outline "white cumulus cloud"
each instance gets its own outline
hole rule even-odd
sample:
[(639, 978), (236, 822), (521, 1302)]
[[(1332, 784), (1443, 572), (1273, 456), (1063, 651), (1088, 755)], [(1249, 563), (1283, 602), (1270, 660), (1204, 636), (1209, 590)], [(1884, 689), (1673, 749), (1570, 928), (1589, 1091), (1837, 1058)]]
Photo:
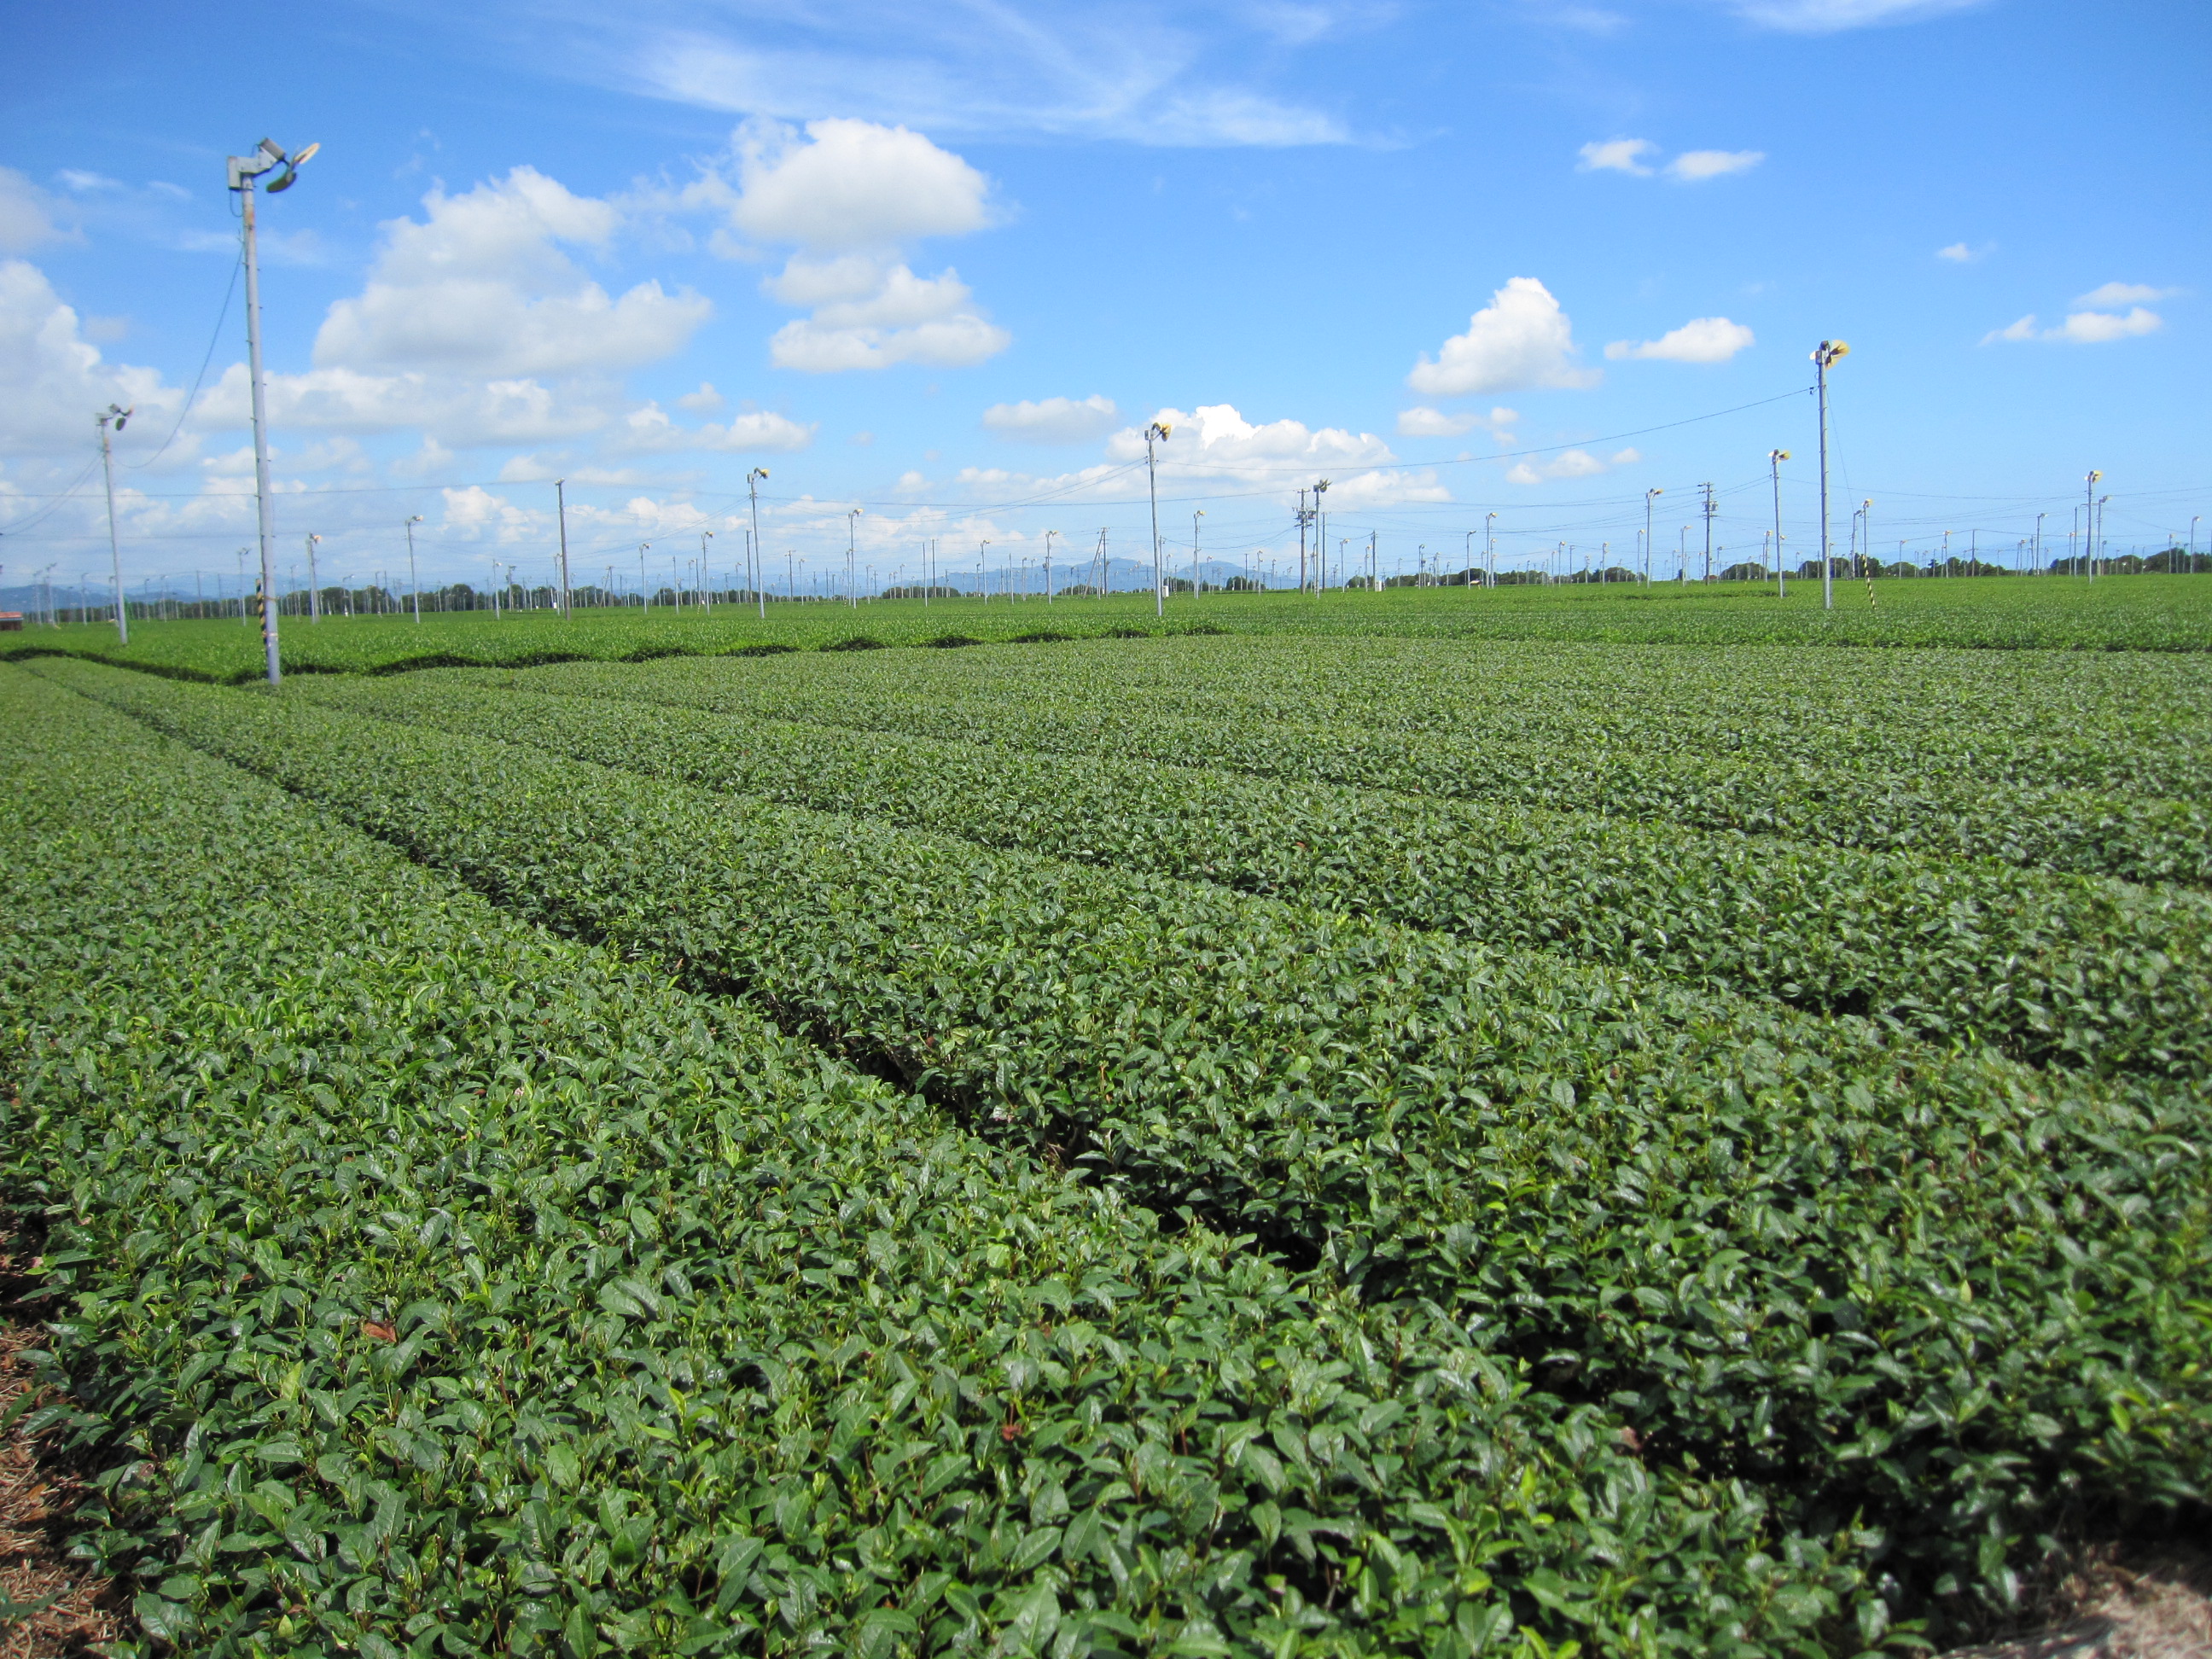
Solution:
[[(380, 375), (343, 368), (319, 368), (300, 374), (271, 374), (265, 386), (271, 425), (360, 433), (418, 428), (455, 447), (538, 442), (589, 432), (606, 424), (611, 415), (589, 390), (556, 391), (531, 378), (475, 379), (412, 371)], [(213, 429), (234, 429), (246, 424), (250, 405), (245, 365), (233, 363), (194, 412), (193, 424)]]
[(2162, 327), (2163, 319), (2139, 305), (2122, 314), (2090, 310), (2069, 313), (2053, 336), (2078, 343), (2099, 343), (2148, 334)]
[(1447, 338), (1433, 362), (1425, 353), (1406, 381), (1413, 392), (1437, 398), (1537, 388), (1583, 389), (1598, 384), (1601, 372), (1577, 366), (1570, 320), (1540, 280), (1516, 276), (1494, 293), (1491, 305), (1474, 313), (1467, 332)]
[(155, 370), (107, 362), (98, 348), (84, 338), (81, 317), (57, 295), (42, 270), (25, 260), (0, 260), (0, 448), (13, 453), (82, 452), (93, 440), (93, 414), (111, 402), (137, 409), (140, 418), (126, 428), (125, 443), (132, 447), (143, 437), (151, 449), (173, 422), (182, 404), (183, 389), (167, 386)]
[(1696, 182), (1748, 170), (1765, 160), (1764, 152), (1753, 150), (1733, 151), (1706, 149), (1685, 152), (1668, 164), (1668, 175), (1680, 182)]
[[(1200, 406), (1193, 414), (1170, 408), (1158, 410), (1152, 419), (1170, 427), (1170, 439), (1158, 452), (1164, 465), (1186, 472), (1224, 469), (1233, 471), (1257, 465), (1284, 464), (1319, 468), (1385, 466), (1396, 459), (1385, 441), (1377, 435), (1337, 428), (1310, 428), (1297, 420), (1285, 419), (1258, 425), (1248, 422), (1232, 404)], [(1146, 452), (1142, 427), (1132, 425), (1115, 434), (1107, 445), (1108, 456), (1120, 462), (1143, 459)]]
[(1475, 411), (1448, 412), (1421, 405), (1401, 411), (1395, 426), (1399, 435), (1413, 437), (1457, 437), (1481, 427), (1502, 442), (1510, 439), (1509, 428), (1519, 422), (1518, 412), (1503, 406), (1493, 407), (1486, 416)]
[[(2072, 311), (2059, 324), (2047, 328), (2039, 326), (2036, 315), (2029, 314), (2001, 329), (1990, 331), (1980, 342), (1985, 345), (2000, 342), (2056, 341), (2082, 344), (2105, 343), (2154, 333), (2163, 327), (2163, 317), (2141, 304), (2129, 304), (2133, 300), (2166, 297), (2179, 291), (2113, 283), (2106, 284), (2075, 302), (2083, 308)], [(2100, 305), (2130, 305), (2126, 311), (2086, 308)]]
[(58, 223), (58, 203), (22, 173), (0, 166), (0, 253), (22, 253), (46, 243), (67, 239), (70, 234)]
[(1755, 343), (1752, 329), (1721, 317), (1695, 319), (1656, 339), (1640, 342), (1618, 341), (1608, 343), (1604, 351), (1608, 360), (1653, 360), (1696, 363), (1722, 363)]
[(1583, 171), (1613, 170), (1638, 176), (1649, 176), (1654, 169), (1642, 163), (1642, 157), (1656, 150), (1657, 146), (1650, 140), (1637, 138), (1618, 138), (1607, 141), (1589, 143), (1581, 146), (1579, 167)]
[(1480, 423), (1480, 416), (1474, 412), (1448, 413), (1428, 406), (1417, 406), (1400, 411), (1396, 422), (1396, 430), (1401, 436), (1447, 438), (1462, 435)]
[(954, 270), (919, 276), (898, 253), (903, 244), (919, 238), (967, 234), (994, 222), (989, 179), (963, 160), (903, 127), (842, 118), (809, 122), (801, 134), (778, 123), (750, 122), (737, 136), (738, 192), (727, 208), (732, 228), (752, 238), (797, 246), (782, 270), (762, 283), (771, 298), (812, 313), (780, 327), (769, 342), (775, 366), (817, 374), (883, 368), (903, 362), (953, 368), (976, 363), (1006, 349), (1012, 336), (989, 320)]
[(424, 199), (426, 218), (392, 220), (362, 294), (332, 304), (315, 341), (314, 360), (319, 367), (424, 369), (447, 374), (558, 374), (626, 368), (658, 360), (682, 349), (713, 310), (703, 296), (665, 293), (656, 280), (640, 283), (617, 298), (578, 270), (563, 251), (564, 245), (605, 249), (615, 235), (622, 216), (609, 202), (575, 195), (555, 180), (524, 166), (457, 197), (434, 189)]
[(639, 453), (674, 453), (694, 451), (792, 453), (810, 446), (815, 429), (775, 412), (758, 411), (739, 415), (726, 423), (710, 422), (694, 429), (680, 427), (653, 401), (631, 411), (611, 436), (610, 449)]
[(736, 228), (766, 241), (794, 244), (813, 250), (883, 249), (922, 237), (967, 234), (992, 222), (989, 179), (963, 160), (908, 129), (846, 118), (808, 122), (804, 140), (781, 123), (751, 123), (740, 130), (738, 144), (740, 195), (730, 213)]
[(1096, 438), (1111, 429), (1120, 413), (1115, 401), (1103, 395), (1097, 393), (1080, 400), (1060, 397), (994, 404), (984, 410), (981, 422), (986, 428), (1006, 437), (1036, 442), (1073, 443)]
[(2098, 308), (2154, 303), (2177, 296), (2180, 289), (2115, 282), (2109, 282), (2075, 300), (2074, 305), (2080, 307)]
[(1643, 459), (1639, 452), (1632, 447), (1624, 449), (1604, 459), (1577, 447), (1566, 450), (1545, 461), (1521, 460), (1505, 474), (1507, 482), (1522, 485), (1532, 485), (1552, 480), (1586, 478), (1599, 476), (1618, 467), (1633, 465)]

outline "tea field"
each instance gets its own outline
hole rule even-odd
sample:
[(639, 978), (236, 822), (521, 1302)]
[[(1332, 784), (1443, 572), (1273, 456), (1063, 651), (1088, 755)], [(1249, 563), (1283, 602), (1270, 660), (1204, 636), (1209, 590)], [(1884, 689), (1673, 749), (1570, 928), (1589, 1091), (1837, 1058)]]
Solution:
[[(1026, 599), (862, 599), (859, 604), (770, 601), (763, 615), (745, 605), (576, 610), (566, 620), (550, 610), (439, 613), (281, 618), (282, 657), (287, 672), (380, 672), (434, 665), (526, 665), (573, 659), (638, 660), (662, 657), (1203, 633), (1726, 645), (1745, 644), (2191, 652), (2212, 651), (2212, 576), (2142, 574), (2087, 580), (2051, 575), (1879, 580), (1871, 604), (1863, 583), (1838, 582), (1835, 610), (1821, 610), (1818, 584), (1793, 579), (1785, 595), (1768, 583), (1633, 583), (1181, 594), (1158, 608), (1150, 592)], [(27, 629), (0, 643), (0, 660), (61, 653), (224, 684), (260, 679), (265, 672), (258, 632), (238, 621), (165, 621), (134, 616), (126, 647), (109, 622)]]
[(98, 1473), (76, 1547), (130, 1601), (143, 1654), (1226, 1655), (1906, 1655), (1968, 1640), (2027, 1613), (2069, 1549), (2212, 1522), (2212, 671), (2201, 610), (2141, 577), (2100, 611), (1928, 601), (1885, 640), (1820, 636), (1823, 617), (1620, 598), (1484, 611), (1496, 593), (1253, 598), (1216, 633), (862, 651), (732, 633), (665, 650), (636, 617), (513, 622), (515, 636), (597, 642), (531, 667), (472, 646), (430, 665), (368, 647), (270, 691), (149, 631), (133, 666), (50, 653), (0, 666), (7, 1082), (0, 1196), (45, 1254), (44, 1443)]

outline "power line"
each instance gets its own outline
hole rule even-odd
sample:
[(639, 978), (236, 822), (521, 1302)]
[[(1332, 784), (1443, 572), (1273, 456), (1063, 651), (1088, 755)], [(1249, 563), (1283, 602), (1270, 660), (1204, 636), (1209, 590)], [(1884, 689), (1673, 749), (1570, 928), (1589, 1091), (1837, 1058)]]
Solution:
[(231, 267), (230, 278), (206, 352), (174, 425), (161, 446), (144, 461), (125, 464), (132, 470), (143, 470), (159, 459), (174, 441), (192, 408), (219, 342), (243, 263), (243, 254)]

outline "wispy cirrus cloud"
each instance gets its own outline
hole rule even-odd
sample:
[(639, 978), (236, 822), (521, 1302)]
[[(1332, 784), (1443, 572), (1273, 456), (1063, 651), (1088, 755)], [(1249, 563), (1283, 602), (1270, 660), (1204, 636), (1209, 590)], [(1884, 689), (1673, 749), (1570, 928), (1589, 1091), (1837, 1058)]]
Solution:
[(1823, 34), (1863, 27), (1913, 22), (1978, 8), (1988, 0), (1735, 0), (1732, 8), (1739, 15), (1759, 26), (1786, 33)]
[(1352, 136), (1336, 113), (1267, 85), (1269, 65), (1370, 23), (1373, 8), (1324, 0), (1205, 12), (1145, 3), (1103, 10), (1063, 0), (1012, 7), (999, 0), (953, 0), (932, 7), (896, 6), (889, 0), (841, 0), (802, 9), (744, 0), (650, 0), (617, 14), (568, 0), (534, 16), (542, 45), (571, 76), (726, 113), (798, 122), (843, 115), (956, 137), (1028, 133), (1116, 139), (1146, 145), (1274, 147), (1346, 143)]

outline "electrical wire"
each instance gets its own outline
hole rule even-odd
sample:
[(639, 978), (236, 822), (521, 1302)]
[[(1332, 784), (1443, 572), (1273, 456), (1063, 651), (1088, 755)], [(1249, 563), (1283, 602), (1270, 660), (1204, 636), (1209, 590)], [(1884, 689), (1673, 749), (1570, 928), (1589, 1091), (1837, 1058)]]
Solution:
[(47, 499), (52, 504), (26, 519), (8, 524), (0, 533), (15, 535), (37, 524), (58, 510), (68, 501), (75, 498), (77, 487), (84, 482), (99, 462), (96, 458), (88, 463), (64, 492), (49, 497), (15, 495), (0, 497), (0, 501)]
[(240, 257), (231, 267), (230, 278), (208, 348), (174, 425), (159, 449), (143, 461), (125, 464), (132, 470), (140, 470), (153, 465), (173, 442), (191, 412), (220, 339), (243, 263), (242, 249)]

